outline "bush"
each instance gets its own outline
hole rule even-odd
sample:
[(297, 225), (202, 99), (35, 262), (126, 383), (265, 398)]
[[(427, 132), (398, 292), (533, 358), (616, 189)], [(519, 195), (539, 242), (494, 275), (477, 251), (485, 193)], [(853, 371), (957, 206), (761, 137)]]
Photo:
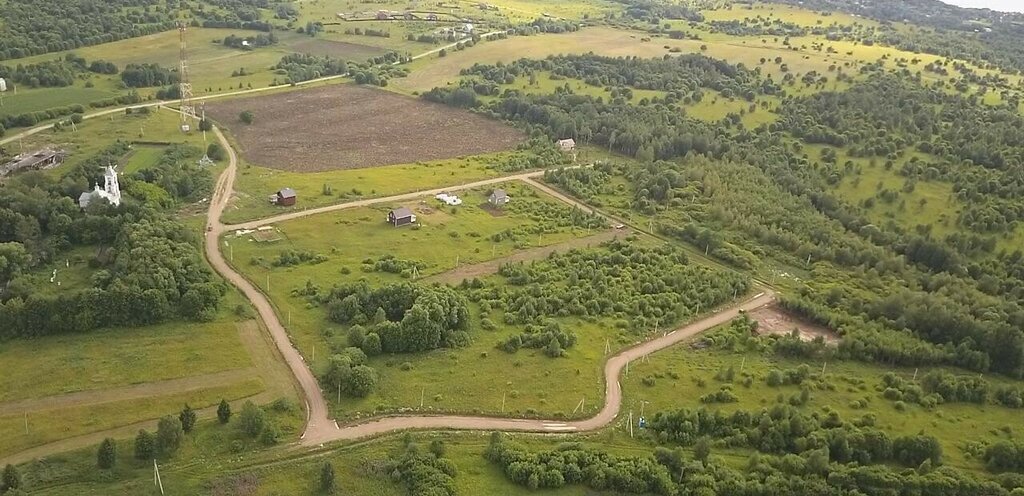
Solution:
[(153, 434), (145, 430), (140, 430), (135, 439), (134, 446), (134, 455), (137, 460), (149, 460), (153, 458), (156, 452), (156, 443)]
[(249, 438), (256, 438), (262, 431), (266, 423), (264, 411), (260, 408), (250, 401), (246, 401), (239, 416), (239, 427)]

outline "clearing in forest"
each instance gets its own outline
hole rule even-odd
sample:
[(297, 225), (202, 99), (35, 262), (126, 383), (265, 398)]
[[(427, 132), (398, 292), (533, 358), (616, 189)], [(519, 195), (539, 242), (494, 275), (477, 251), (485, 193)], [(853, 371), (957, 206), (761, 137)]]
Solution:
[(602, 243), (634, 234), (631, 229), (617, 229), (611, 228), (590, 236), (573, 239), (560, 243), (516, 252), (508, 256), (479, 263), (463, 265), (443, 273), (423, 279), (422, 282), (429, 284), (436, 282), (455, 285), (464, 280), (488, 276), (497, 273), (502, 265), (508, 263), (528, 262), (545, 258), (553, 253), (596, 246)]
[[(521, 133), (496, 121), (456, 109), (382, 91), (350, 85), (335, 85), (320, 88), (219, 102), (209, 106), (209, 114), (235, 136), (244, 159), (250, 163), (277, 169), (305, 172), (380, 166), (474, 155), (511, 149), (525, 139)], [(238, 119), (242, 111), (251, 111), (254, 115), (253, 124), (244, 124)]]

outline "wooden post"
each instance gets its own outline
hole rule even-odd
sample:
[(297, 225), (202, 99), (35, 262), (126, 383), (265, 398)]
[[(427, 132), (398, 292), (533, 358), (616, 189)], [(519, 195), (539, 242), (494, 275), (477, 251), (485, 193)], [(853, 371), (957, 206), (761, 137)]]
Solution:
[(506, 394), (507, 393), (503, 392), (502, 401), (501, 412), (504, 412), (505, 410), (505, 402)]
[(421, 410), (424, 406), (425, 388), (426, 387), (421, 387), (421, 399), (420, 406)]
[(631, 409), (629, 413), (629, 418), (628, 423), (629, 421), (629, 427), (630, 437), (632, 438), (634, 437), (633, 428), (633, 413)]

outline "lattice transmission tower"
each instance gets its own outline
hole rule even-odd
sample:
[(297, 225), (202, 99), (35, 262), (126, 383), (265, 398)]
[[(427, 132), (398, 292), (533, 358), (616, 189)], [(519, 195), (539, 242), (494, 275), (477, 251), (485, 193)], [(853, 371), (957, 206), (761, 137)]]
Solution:
[(180, 53), (179, 60), (179, 86), (180, 94), (181, 130), (186, 133), (190, 131), (192, 120), (196, 117), (195, 108), (192, 101), (193, 93), (189, 77), (187, 57), (186, 32), (187, 24), (184, 20), (179, 22)]

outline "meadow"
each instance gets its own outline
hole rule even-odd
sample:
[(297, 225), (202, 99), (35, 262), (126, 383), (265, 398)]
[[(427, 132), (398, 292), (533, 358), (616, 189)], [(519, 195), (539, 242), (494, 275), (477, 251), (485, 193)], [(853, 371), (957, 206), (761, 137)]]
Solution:
[[(243, 162), (236, 177), (235, 192), (221, 219), (227, 223), (239, 223), (297, 210), (319, 207), (352, 200), (398, 194), (476, 181), (497, 176), (498, 172), (488, 166), (509, 154), (503, 153), (479, 155), (460, 158), (367, 168), (304, 173), (260, 167)], [(267, 200), (268, 196), (285, 187), (295, 189), (300, 196), (297, 205), (291, 207), (272, 205)]]
[[(180, 114), (167, 109), (152, 107), (148, 113), (114, 113), (107, 116), (84, 120), (73, 129), (67, 126), (59, 130), (46, 130), (5, 145), (11, 151), (30, 151), (49, 146), (60, 148), (67, 152), (67, 156), (62, 166), (51, 170), (47, 173), (59, 174), (83, 160), (95, 155), (117, 141), (133, 142), (140, 141), (159, 143), (158, 148), (166, 144), (188, 144), (205, 149), (203, 133), (182, 133), (180, 129)], [(130, 167), (129, 173), (142, 166), (137, 162)], [(143, 151), (143, 157), (148, 156), (149, 151)]]
[[(1006, 438), (1005, 426), (1016, 428), (1020, 412), (1016, 410), (994, 404), (946, 403), (929, 410), (908, 401), (902, 412), (893, 401), (882, 397), (882, 376), (889, 371), (907, 380), (927, 374), (932, 368), (915, 369), (839, 360), (803, 360), (782, 358), (767, 352), (734, 352), (717, 348), (694, 347), (692, 342), (685, 342), (651, 355), (646, 360), (631, 364), (629, 371), (621, 380), (624, 392), (623, 413), (632, 412), (636, 421), (642, 412), (649, 418), (655, 412), (683, 408), (696, 409), (702, 407), (729, 412), (737, 410), (757, 411), (800, 394), (801, 388), (795, 385), (767, 386), (765, 379), (770, 369), (789, 370), (806, 363), (810, 368), (812, 389), (809, 402), (800, 408), (808, 413), (816, 411), (837, 411), (843, 419), (852, 420), (871, 413), (877, 416), (877, 426), (894, 437), (915, 434), (922, 430), (937, 437), (942, 445), (945, 464), (971, 471), (981, 471), (982, 462), (965, 454), (962, 448), (967, 441), (993, 441)], [(702, 396), (718, 391), (728, 385), (739, 400), (733, 403), (705, 404), (699, 400)], [(716, 380), (720, 372), (730, 367), (735, 370), (735, 381)], [(985, 375), (993, 387), (1014, 383), (996, 375)], [(743, 385), (743, 379), (748, 375), (754, 378), (750, 387)], [(939, 369), (962, 375), (971, 374), (962, 370)]]
[[(272, 69), (285, 54), (304, 53), (322, 54), (326, 51), (335, 57), (360, 63), (385, 51), (358, 43), (334, 44), (290, 31), (275, 31), (279, 41), (276, 45), (249, 50), (242, 50), (224, 46), (219, 41), (228, 36), (252, 37), (255, 31), (208, 28), (190, 28), (187, 33), (189, 73), (195, 97), (241, 89), (266, 87), (276, 80), (283, 83), (285, 78)], [(167, 68), (177, 68), (179, 61), (180, 41), (177, 29), (136, 38), (71, 50), (6, 61), (3, 65), (31, 64), (61, 58), (71, 52), (91, 62), (98, 59), (114, 63), (122, 70), (126, 64), (154, 63)], [(86, 104), (129, 92), (121, 82), (120, 75), (100, 75), (91, 73), (86, 77), (76, 80), (73, 86), (61, 88), (18, 88), (17, 94), (6, 92), (0, 114), (16, 114), (72, 104)], [(137, 91), (144, 97), (154, 96), (158, 88), (141, 88)], [(233, 73), (244, 68), (246, 76), (232, 76)]]

